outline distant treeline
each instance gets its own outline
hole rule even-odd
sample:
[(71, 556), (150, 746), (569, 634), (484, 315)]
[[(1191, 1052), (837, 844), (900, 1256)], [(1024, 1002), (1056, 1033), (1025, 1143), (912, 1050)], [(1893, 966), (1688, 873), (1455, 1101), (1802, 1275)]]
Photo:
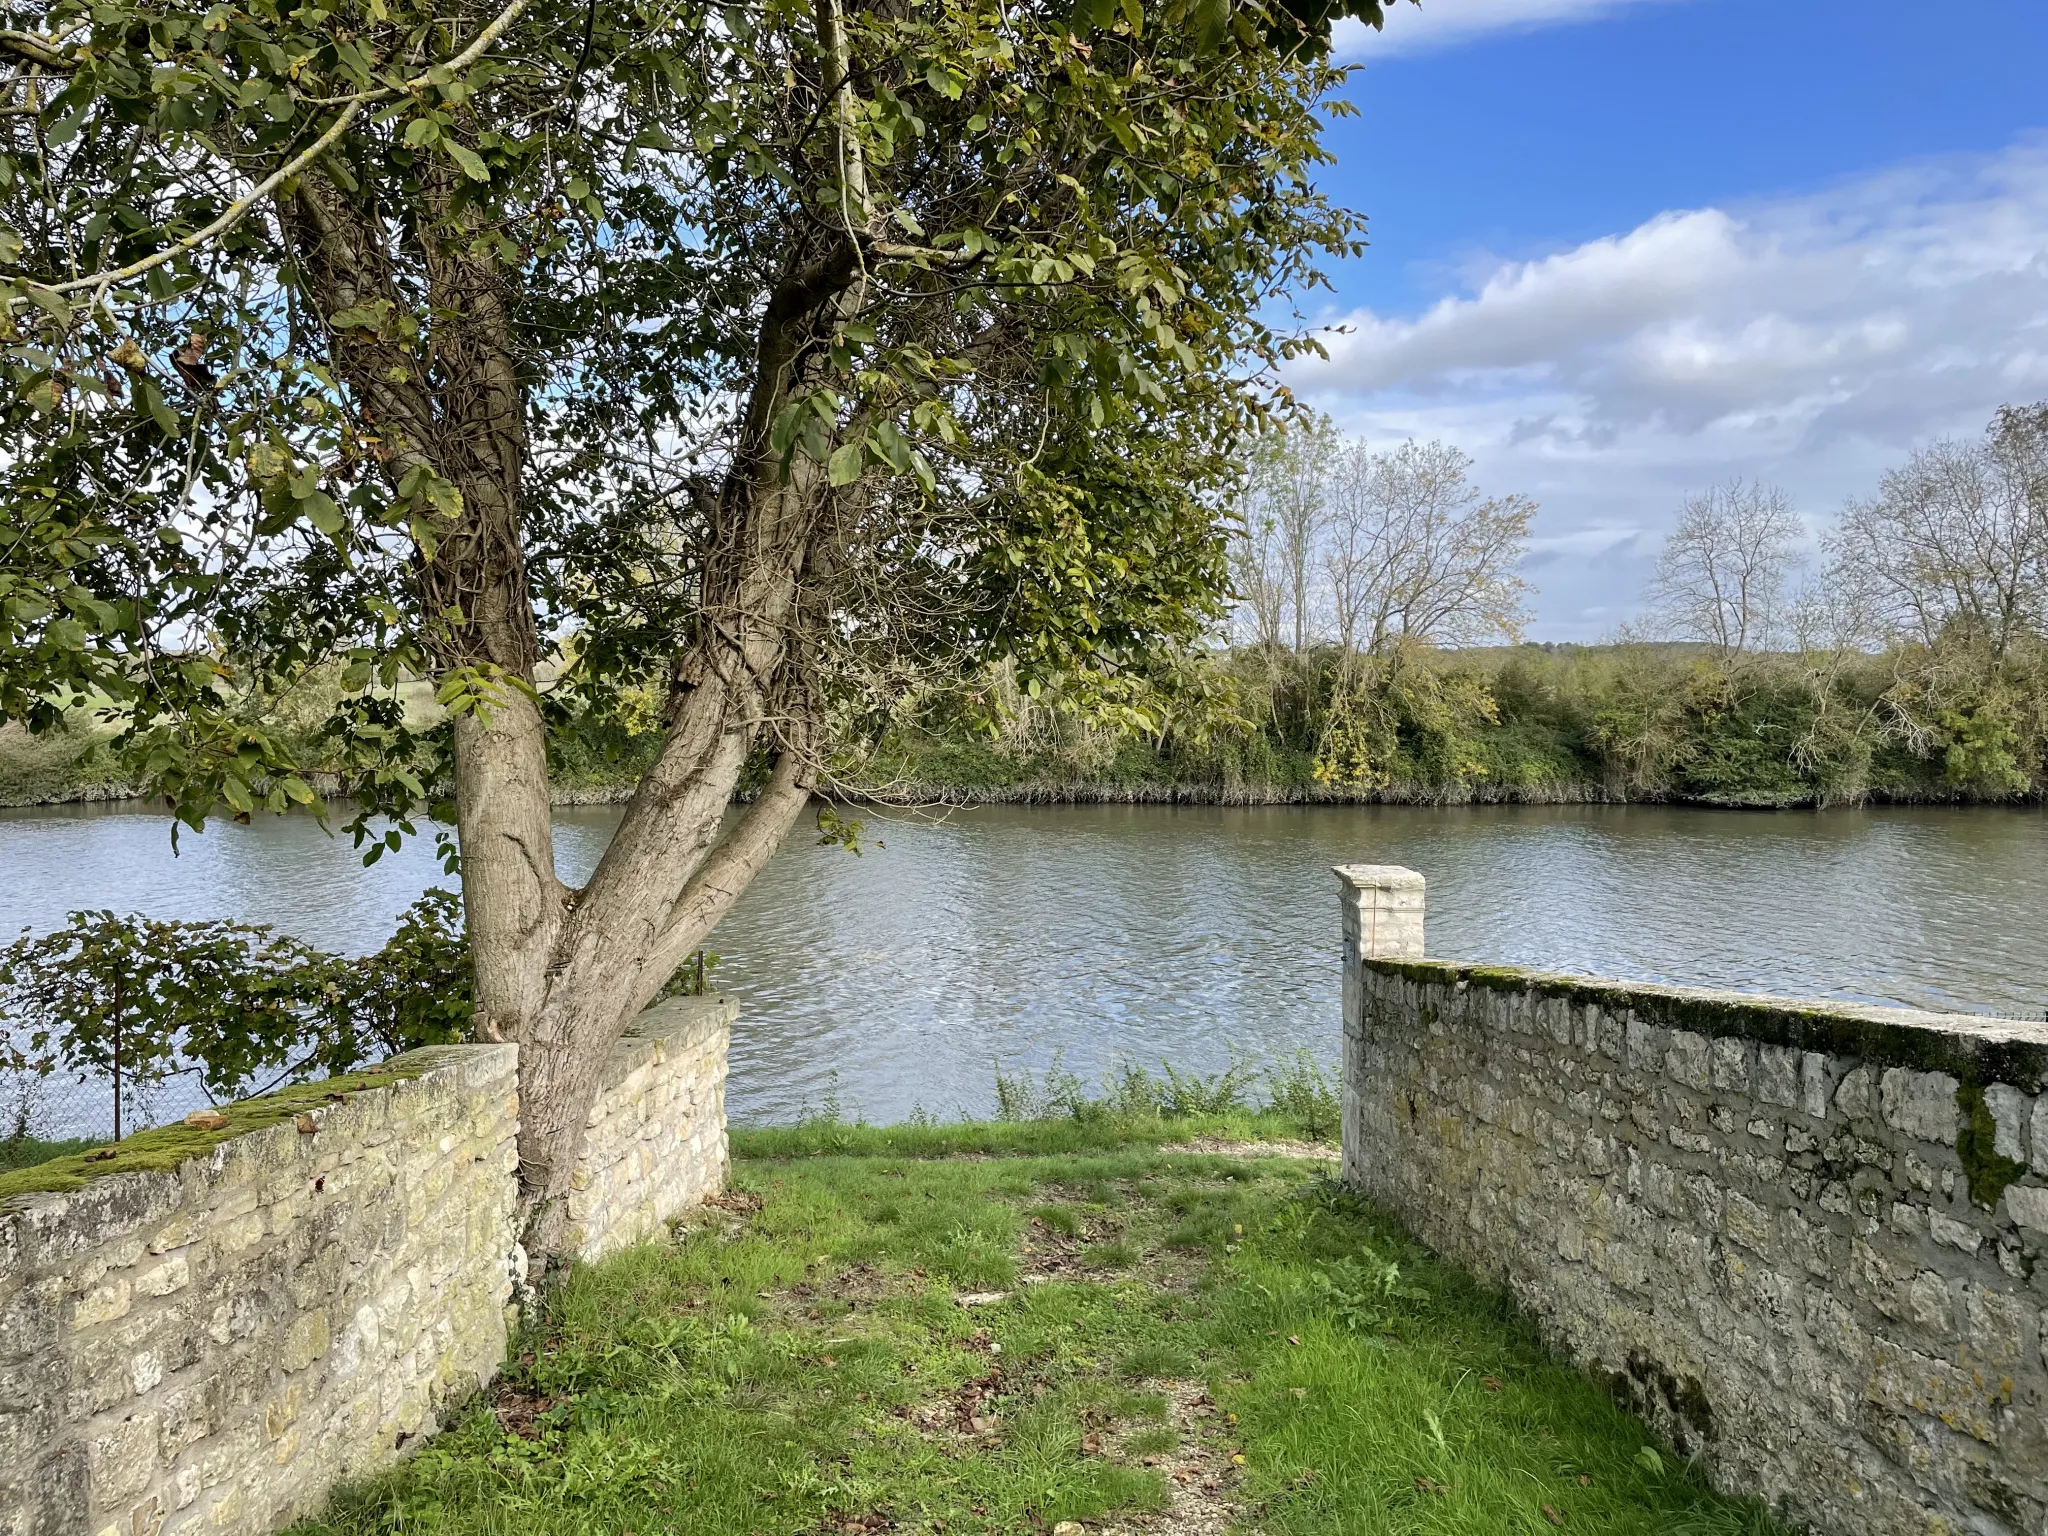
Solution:
[(1870, 800), (1981, 802), (2039, 799), (2048, 778), (2048, 651), (2036, 643), (2001, 657), (1964, 645), (1818, 653), (1719, 653), (1698, 644), (1626, 643), (1601, 646), (1519, 646), (1453, 651), (1401, 646), (1370, 657), (1319, 646), (1300, 653), (1244, 648), (1202, 660), (1211, 707), (1149, 738), (1089, 726), (1048, 699), (1010, 698), (999, 730), (977, 729), (973, 713), (899, 728), (846, 786), (910, 799), (941, 792), (965, 799), (1081, 799), (1498, 801), (1675, 800), (1734, 805), (1852, 804)]

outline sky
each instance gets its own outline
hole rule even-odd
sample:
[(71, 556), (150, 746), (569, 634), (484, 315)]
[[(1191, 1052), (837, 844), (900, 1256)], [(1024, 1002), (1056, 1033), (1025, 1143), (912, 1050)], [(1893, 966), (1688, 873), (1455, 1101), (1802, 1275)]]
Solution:
[(1685, 493), (1740, 476), (1784, 485), (1818, 537), (1847, 498), (1869, 493), (1882, 471), (1934, 437), (1977, 434), (1999, 404), (2048, 396), (2048, 0), (1967, 0), (1943, 7), (1897, 0), (1425, 0), (1421, 10), (1401, 0), (1380, 33), (1346, 22), (1336, 37), (1360, 116), (1332, 122), (1323, 188), (1370, 219), (1370, 251), (1333, 269), (1333, 290), (1304, 301), (1331, 357), (1296, 365), (1286, 381), (1349, 431), (1385, 447), (1410, 437), (1448, 439), (1474, 457), (1483, 490), (1528, 493), (1541, 505), (1523, 574), (1533, 584), (1531, 640), (1599, 641), (1636, 614), (1655, 552)]

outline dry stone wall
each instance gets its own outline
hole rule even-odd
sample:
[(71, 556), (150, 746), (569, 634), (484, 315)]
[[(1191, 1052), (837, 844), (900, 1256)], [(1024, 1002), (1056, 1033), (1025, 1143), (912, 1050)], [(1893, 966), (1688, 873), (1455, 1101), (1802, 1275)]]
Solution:
[(679, 1213), (722, 1188), (729, 1170), (724, 1107), (728, 1038), (738, 1006), (727, 998), (706, 997), (670, 999), (647, 1010), (614, 1049), (587, 1127), (585, 1151), (574, 1177), (569, 1212), (571, 1242), (587, 1258), (654, 1237)]
[[(256, 1536), (320, 1505), (332, 1485), (384, 1466), (494, 1375), (504, 1356), (513, 1286), (523, 1261), (515, 1245), (517, 1048), (478, 1044), (416, 1052), (388, 1063), (391, 1084), (338, 1097), (311, 1115), (230, 1139), (171, 1171), (111, 1174), (70, 1193), (19, 1196), (0, 1211), (0, 1536)], [(614, 1054), (579, 1177), (580, 1249), (589, 1257), (658, 1234), (667, 1219), (724, 1182), (723, 1085), (730, 1006), (709, 998), (654, 1009)]]
[[(1647, 986), (1421, 959), (1421, 880), (1410, 871), (1347, 869), (1344, 1174), (1445, 1255), (1511, 1288), (1561, 1348), (1596, 1372), (1685, 1452), (1703, 1452), (1724, 1488), (1756, 1494), (1821, 1531), (1849, 1536), (2036, 1536), (2048, 1528), (2048, 1026)], [(1414, 922), (1377, 948), (1367, 922), (1395, 873), (1409, 880)]]

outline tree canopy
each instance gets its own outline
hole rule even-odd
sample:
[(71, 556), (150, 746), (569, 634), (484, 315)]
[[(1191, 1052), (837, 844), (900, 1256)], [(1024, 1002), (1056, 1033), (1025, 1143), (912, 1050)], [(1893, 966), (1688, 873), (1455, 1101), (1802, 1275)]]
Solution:
[[(221, 802), (243, 816), (315, 799), (302, 760), (270, 723), (280, 701), (340, 678), (323, 748), (369, 823), (452, 792), (481, 1030), (522, 1042), (522, 1157), (537, 1210), (560, 1194), (603, 1050), (745, 887), (808, 799), (826, 731), (876, 715), (919, 677), (998, 657), (1095, 709), (1145, 715), (1144, 656), (1202, 631), (1227, 584), (1219, 508), (1243, 438), (1286, 404), (1274, 368), (1307, 344), (1292, 305), (1361, 241), (1362, 223), (1315, 188), (1324, 117), (1347, 109), (1323, 43), (1332, 8), (1245, 0), (1087, 0), (1078, 8), (997, 0), (419, 4), (414, 0), (57, 0), (0, 31), (0, 278), (8, 451), (0, 465), (0, 712), (45, 729), (82, 698), (119, 714), (123, 759), (195, 827)], [(545, 719), (613, 709), (626, 694), (655, 700), (665, 740), (591, 881), (572, 891), (553, 872)], [(404, 705), (411, 679), (431, 681), (446, 728)], [(747, 772), (760, 790), (737, 827), (721, 819)]]
[[(11, 524), (0, 603), (0, 708), (40, 724), (73, 693), (112, 698), (129, 716), (128, 754), (195, 825), (219, 800), (240, 811), (311, 798), (298, 765), (262, 726), (261, 703), (338, 658), (352, 688), (334, 736), (379, 810), (417, 797), (420, 749), (389, 696), (401, 675), (435, 676), (454, 709), (573, 634), (571, 704), (662, 675), (700, 610), (722, 475), (751, 455), (784, 479), (808, 460), (832, 485), (830, 680), (857, 691), (967, 649), (1016, 651), (1035, 671), (1113, 676), (1152, 638), (1192, 633), (1223, 583), (1212, 503), (1236, 437), (1267, 407), (1270, 365), (1298, 343), (1268, 327), (1275, 299), (1313, 285), (1317, 254), (1355, 250), (1360, 226), (1313, 190), (1318, 104), (1339, 71), (1260, 41), (1292, 18), (1240, 9), (1222, 38), (1206, 6), (1037, 12), (982, 3), (855, 10), (821, 37), (811, 6), (588, 7), (518, 1), (498, 13), (324, 1), (312, 5), (57, 4), (38, 35), (13, 34), (8, 153), (0, 156)], [(842, 294), (828, 331), (763, 353), (763, 322), (812, 298), (805, 285)], [(482, 328), (509, 337), (500, 375), (462, 367)], [(508, 455), (521, 462), (516, 507), (490, 485)], [(472, 590), (478, 544), (517, 544)]]

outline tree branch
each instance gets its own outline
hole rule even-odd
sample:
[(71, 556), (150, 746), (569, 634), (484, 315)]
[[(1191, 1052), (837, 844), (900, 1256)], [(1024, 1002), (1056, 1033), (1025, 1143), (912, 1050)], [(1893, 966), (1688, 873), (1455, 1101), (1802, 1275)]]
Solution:
[(33, 33), (10, 29), (0, 29), (0, 53), (11, 55), (53, 72), (69, 73), (77, 69), (77, 60), (63, 51), (63, 45), (68, 37), (50, 38)]
[[(283, 183), (308, 168), (328, 151), (360, 116), (364, 106), (441, 83), (434, 78), (466, 67), (480, 57), (528, 7), (532, 0), (512, 0), (462, 52), (399, 85), (336, 99), (345, 105), (333, 124), (306, 148), (231, 205), (207, 226), (129, 265), (50, 285), (30, 284), (44, 292), (59, 294), (100, 289), (135, 278), (227, 233)], [(27, 33), (0, 33), (0, 46), (18, 51), (24, 43), (42, 43)], [(26, 301), (17, 297), (7, 307)]]
[(792, 732), (794, 740), (783, 748), (770, 779), (735, 827), (720, 841), (671, 906), (664, 926), (641, 969), (634, 1001), (624, 1016), (632, 1017), (660, 991), (674, 971), (701, 942), (770, 859), (808, 803), (818, 775), (808, 747), (807, 733)]

